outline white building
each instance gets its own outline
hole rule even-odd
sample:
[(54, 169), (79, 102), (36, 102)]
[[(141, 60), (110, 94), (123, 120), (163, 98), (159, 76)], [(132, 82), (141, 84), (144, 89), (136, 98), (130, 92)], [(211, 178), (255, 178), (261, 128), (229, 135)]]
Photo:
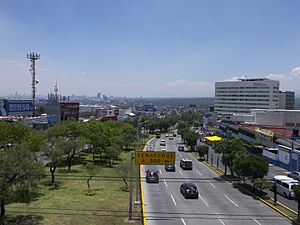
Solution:
[(233, 81), (215, 82), (215, 112), (222, 114), (232, 114), (236, 113), (243, 114), (249, 114), (252, 109), (278, 109), (279, 91), (279, 81), (272, 80), (264, 78), (260, 78), (256, 79), (240, 79)]
[(300, 110), (295, 110), (269, 109), (265, 110), (259, 109), (253, 109), (250, 114), (246, 115), (247, 114), (235, 114), (231, 115), (231, 119), (233, 122), (237, 122), (253, 124), (266, 126), (287, 127), (285, 126), (299, 127), (300, 125)]

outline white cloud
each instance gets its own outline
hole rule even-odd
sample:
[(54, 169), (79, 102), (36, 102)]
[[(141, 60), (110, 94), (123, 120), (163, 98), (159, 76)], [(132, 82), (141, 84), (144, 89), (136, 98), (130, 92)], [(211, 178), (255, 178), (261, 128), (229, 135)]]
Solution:
[(290, 79), (291, 78), (287, 75), (281, 74), (268, 74), (270, 75), (266, 75), (265, 78), (271, 79), (273, 80), (277, 80), (281, 81)]
[(300, 77), (300, 67), (294, 67), (296, 68), (292, 69), (291, 74), (292, 75), (298, 77)]

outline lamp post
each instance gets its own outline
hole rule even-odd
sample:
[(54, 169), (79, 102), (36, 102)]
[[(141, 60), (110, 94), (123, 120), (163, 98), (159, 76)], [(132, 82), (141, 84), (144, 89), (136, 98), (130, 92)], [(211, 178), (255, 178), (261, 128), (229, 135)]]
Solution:
[(133, 165), (134, 153), (132, 150), (131, 155), (130, 171), (130, 190), (129, 205), (129, 216), (128, 220), (132, 220), (132, 200), (133, 184)]
[[(137, 120), (137, 151), (138, 151), (142, 150), (140, 148), (140, 130), (141, 126), (147, 123), (149, 121), (145, 121), (141, 123), (140, 122), (140, 115)], [(136, 183), (136, 199), (134, 203), (136, 205), (140, 204), (139, 197), (139, 181), (140, 173), (140, 169), (137, 170)], [(139, 166), (140, 168), (140, 165)]]

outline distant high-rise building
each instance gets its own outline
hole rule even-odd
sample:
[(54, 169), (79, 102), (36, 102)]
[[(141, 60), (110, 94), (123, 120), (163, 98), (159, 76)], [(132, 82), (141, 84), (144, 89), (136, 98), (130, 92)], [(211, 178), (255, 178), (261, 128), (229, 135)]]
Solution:
[(233, 81), (215, 82), (215, 112), (219, 113), (228, 114), (238, 113), (241, 114), (249, 114), (252, 109), (278, 109), (279, 81), (272, 80), (264, 78), (250, 79), (238, 79), (237, 81)]
[(283, 109), (294, 110), (295, 100), (295, 92), (291, 91), (280, 91), (279, 94), (279, 109)]
[(97, 94), (97, 98), (100, 99), (101, 99), (101, 93), (99, 91)]

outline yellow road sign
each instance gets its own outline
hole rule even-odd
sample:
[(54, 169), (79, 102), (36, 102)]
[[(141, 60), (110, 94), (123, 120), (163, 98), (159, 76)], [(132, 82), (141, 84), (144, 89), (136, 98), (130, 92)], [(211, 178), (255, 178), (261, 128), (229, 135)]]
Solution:
[(175, 164), (175, 152), (167, 152), (149, 151), (135, 151), (135, 164), (140, 165), (164, 165)]

